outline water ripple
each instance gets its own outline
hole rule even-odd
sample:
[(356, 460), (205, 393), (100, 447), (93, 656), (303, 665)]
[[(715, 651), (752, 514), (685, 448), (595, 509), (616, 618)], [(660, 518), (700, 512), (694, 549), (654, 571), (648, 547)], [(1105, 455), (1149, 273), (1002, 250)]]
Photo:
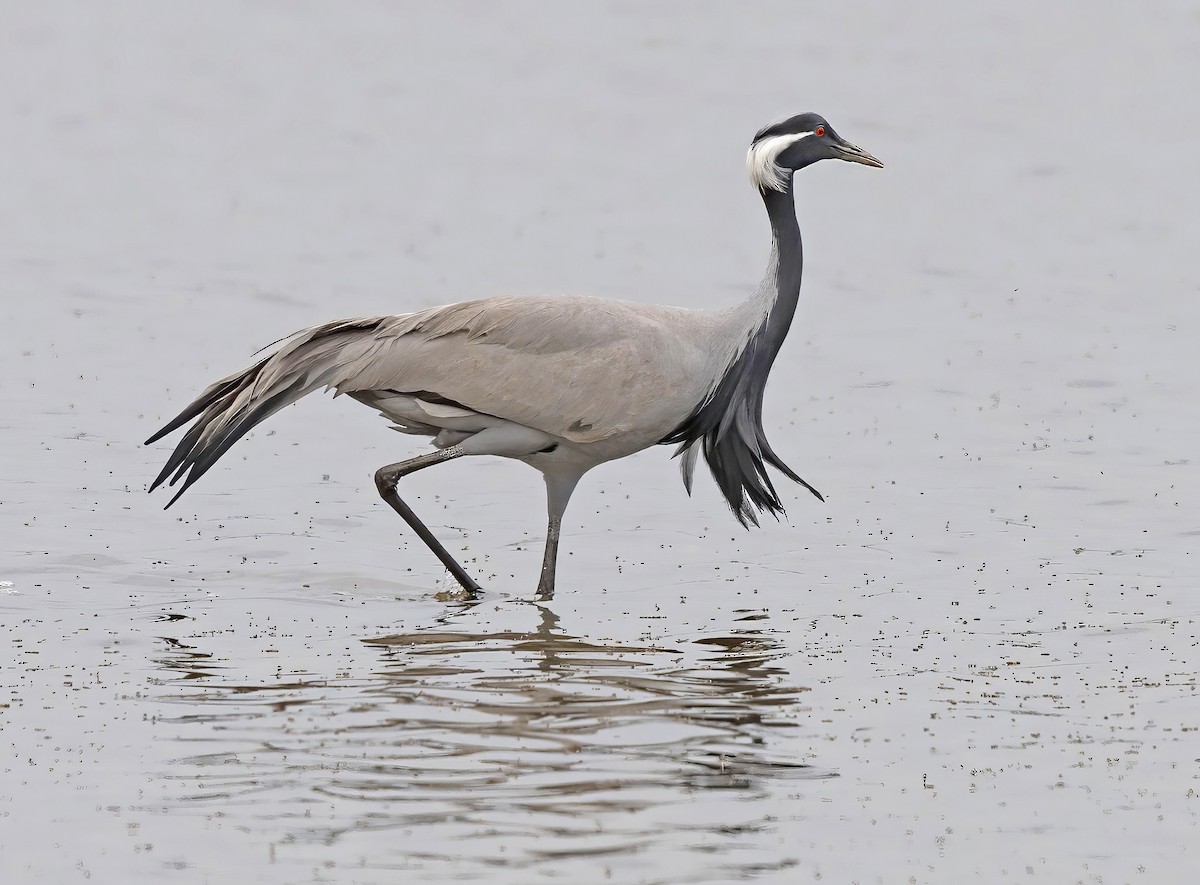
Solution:
[[(788, 684), (775, 662), (782, 652), (761, 624), (739, 624), (730, 633), (641, 645), (600, 642), (565, 633), (551, 608), (536, 606), (536, 625), (529, 631), (464, 632), (440, 623), (428, 629), (362, 640), (378, 656), (370, 674), (280, 674), (256, 681), (237, 677), (189, 640), (168, 639), (157, 664), (164, 670), (161, 724), (173, 740), (208, 748), (177, 757), (166, 776), (178, 785), (178, 809), (206, 813), (213, 807), (274, 839), (276, 852), (389, 833), (388, 841), (373, 842), (368, 867), (404, 869), (448, 864), (469, 869), (523, 868), (548, 859), (588, 866), (600, 857), (628, 862), (653, 843), (660, 872), (665, 849), (693, 859), (675, 881), (710, 881), (696, 856), (751, 848), (774, 832), (780, 790), (790, 781), (833, 776), (810, 764), (799, 726), (805, 688)], [(721, 865), (718, 878), (752, 873), (735, 863)]]

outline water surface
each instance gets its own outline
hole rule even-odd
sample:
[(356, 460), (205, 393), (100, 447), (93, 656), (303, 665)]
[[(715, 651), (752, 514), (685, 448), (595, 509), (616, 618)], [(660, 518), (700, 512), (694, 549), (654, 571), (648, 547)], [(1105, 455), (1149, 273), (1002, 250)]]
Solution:
[[(1200, 183), (1194, 164), (1200, 16), (1185, 2), (1098, 11), (1094, 4), (921, 5), (659, 4), (303, 6), (229, 3), (198, 7), (132, 3), (14, 7), (0, 38), (0, 119), (6, 132), (0, 186), (0, 634), (6, 646), (0, 706), (0, 876), (7, 882), (730, 882), (1192, 882), (1199, 868), (1200, 743), (1197, 473)], [(137, 445), (204, 385), (283, 333), (332, 317), (397, 312), (484, 294), (568, 291), (715, 308), (748, 296), (767, 256), (767, 224), (741, 168), (748, 136), (771, 117), (813, 108), (887, 163), (886, 170), (824, 164), (803, 172), (798, 197), (807, 258), (802, 305), (768, 391), (767, 423), (775, 448), (828, 498), (787, 488), (788, 520), (743, 533), (704, 477), (689, 501), (664, 448), (594, 471), (571, 503), (556, 601), (531, 604), (543, 530), (540, 479), (518, 463), (457, 463), (411, 477), (414, 505), (490, 590), (477, 606), (447, 598), (437, 565), (374, 494), (372, 470), (416, 451), (357, 403), (313, 397), (261, 426), (168, 513), (144, 493), (168, 449)]]

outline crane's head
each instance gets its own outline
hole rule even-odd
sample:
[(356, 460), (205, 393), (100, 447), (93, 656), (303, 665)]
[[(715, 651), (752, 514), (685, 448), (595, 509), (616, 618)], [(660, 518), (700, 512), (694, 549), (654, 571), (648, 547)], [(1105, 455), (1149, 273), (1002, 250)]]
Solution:
[(790, 185), (792, 173), (822, 159), (837, 159), (882, 168), (882, 163), (872, 155), (840, 137), (824, 118), (814, 113), (804, 113), (765, 127), (754, 136), (747, 157), (747, 166), (751, 180), (760, 191), (772, 190), (786, 191)]

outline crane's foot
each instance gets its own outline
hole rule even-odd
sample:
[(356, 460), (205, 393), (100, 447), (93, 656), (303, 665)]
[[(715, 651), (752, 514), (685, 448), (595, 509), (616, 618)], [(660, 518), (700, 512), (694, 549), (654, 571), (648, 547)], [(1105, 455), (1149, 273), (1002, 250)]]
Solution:
[(433, 596), (436, 601), (455, 605), (465, 610), (483, 601), (485, 593), (478, 589), (474, 590), (468, 589), (459, 583), (455, 583), (444, 579), (442, 586)]

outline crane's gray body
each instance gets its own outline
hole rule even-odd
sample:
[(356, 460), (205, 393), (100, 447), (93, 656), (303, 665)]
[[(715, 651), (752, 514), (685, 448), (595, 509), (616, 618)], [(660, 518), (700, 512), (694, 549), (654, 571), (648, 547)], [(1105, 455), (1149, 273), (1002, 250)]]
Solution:
[(401, 428), (414, 433), (463, 432), (494, 417), (541, 433), (557, 450), (537, 455), (565, 457), (589, 466), (625, 456), (659, 442), (707, 392), (713, 380), (747, 338), (719, 314), (577, 296), (503, 297), (439, 307), (408, 315), (349, 321), (354, 330), (339, 333), (340, 323), (310, 330), (279, 352), (274, 365), (263, 366), (270, 384), (280, 384), (295, 376), (295, 361), (314, 362), (313, 386), (328, 386), (376, 407)]
[[(458, 303), (402, 315), (341, 320), (297, 332), (255, 364), (212, 385), (150, 442), (196, 418), (153, 485), (186, 477), (176, 499), (252, 426), (313, 390), (329, 388), (375, 408), (403, 432), (431, 437), (437, 452), (384, 468), (375, 477), (381, 492), (469, 590), (478, 587), (394, 493), (400, 476), (453, 457), (487, 454), (522, 460), (546, 477), (550, 525), (539, 591), (552, 593), (559, 524), (578, 478), (595, 466), (664, 442), (678, 445), (688, 490), (696, 458), (703, 453), (724, 496), (741, 523), (756, 522), (757, 511), (783, 512), (764, 465), (770, 464), (817, 493), (772, 452), (760, 420), (766, 379), (793, 318), (800, 287), (802, 254), (788, 167), (778, 165), (814, 132), (823, 139), (827, 124), (815, 115), (803, 115), (759, 132), (747, 159), (771, 221), (772, 247), (767, 272), (753, 296), (739, 306), (719, 312), (573, 296), (502, 297)], [(878, 161), (836, 136), (827, 130), (847, 159), (879, 166)]]

